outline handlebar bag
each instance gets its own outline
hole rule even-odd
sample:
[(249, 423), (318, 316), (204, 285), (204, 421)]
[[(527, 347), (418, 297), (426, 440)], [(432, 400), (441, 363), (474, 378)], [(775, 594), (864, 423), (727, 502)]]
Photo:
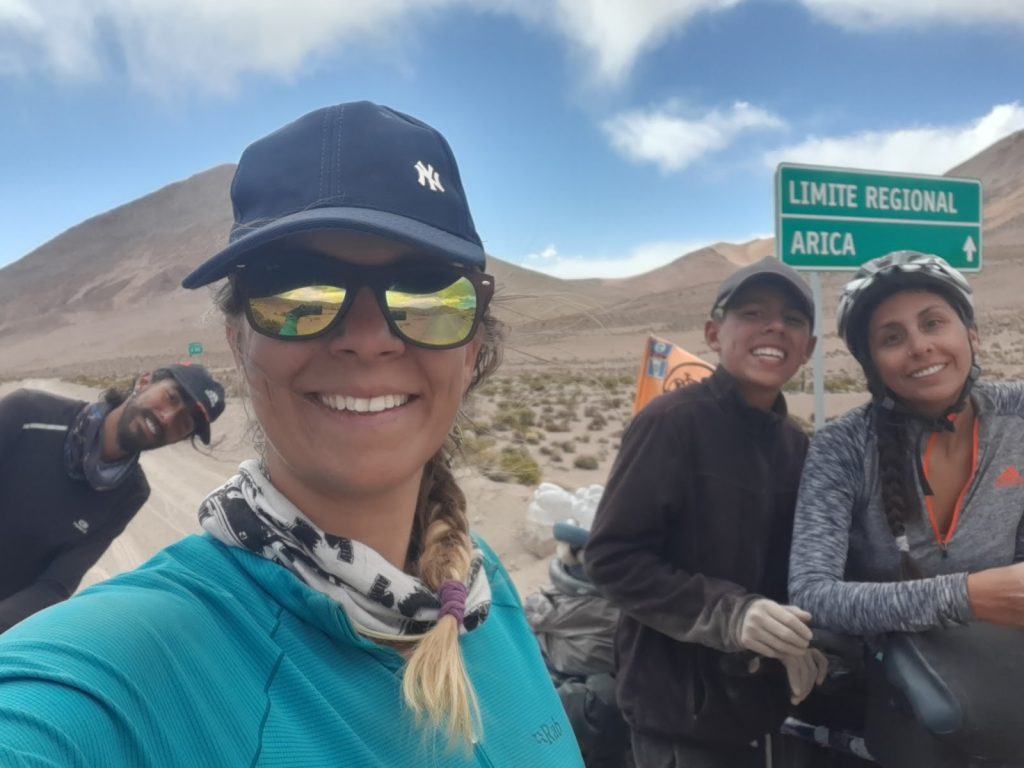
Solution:
[(883, 642), (881, 664), (885, 679), (900, 694), (918, 722), (941, 742), (967, 757), (1024, 763), (1024, 630), (975, 622), (966, 625), (933, 629), (918, 633), (891, 633)]

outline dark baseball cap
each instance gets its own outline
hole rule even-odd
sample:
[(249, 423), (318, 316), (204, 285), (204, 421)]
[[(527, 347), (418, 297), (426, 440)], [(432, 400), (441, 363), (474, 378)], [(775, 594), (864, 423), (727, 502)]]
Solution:
[(195, 269), (181, 281), (184, 288), (196, 288), (227, 276), (234, 267), (256, 253), (299, 235), (307, 236), (340, 230), (369, 233), (406, 243), (422, 253), (484, 269), (485, 255), (481, 240), (476, 232), (453, 153), (444, 137), (434, 128), (410, 116), (365, 100), (323, 108), (308, 114), (247, 146), (240, 158), (230, 192), (235, 215), (228, 246)]
[(210, 444), (210, 424), (221, 415), (225, 407), (225, 392), (221, 384), (215, 380), (204, 366), (191, 363), (171, 364), (166, 369), (182, 391), (193, 401), (195, 432), (206, 446)]
[(776, 283), (789, 288), (791, 293), (797, 300), (797, 307), (808, 317), (813, 327), (814, 319), (814, 303), (812, 291), (797, 271), (782, 262), (774, 256), (768, 256), (737, 271), (726, 278), (720, 285), (711, 313), (727, 309), (731, 299), (737, 295), (741, 289), (753, 283), (764, 281)]

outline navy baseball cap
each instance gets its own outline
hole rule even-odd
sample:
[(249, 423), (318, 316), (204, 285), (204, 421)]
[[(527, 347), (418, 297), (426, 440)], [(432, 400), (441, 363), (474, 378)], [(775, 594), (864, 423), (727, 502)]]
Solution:
[(453, 153), (444, 137), (434, 128), (410, 116), (365, 100), (323, 108), (308, 114), (248, 146), (240, 158), (230, 192), (235, 215), (228, 246), (195, 269), (181, 281), (184, 288), (195, 288), (223, 278), (249, 257), (297, 236), (315, 236), (338, 230), (370, 233), (408, 244), (425, 253), (482, 269), (486, 258), (480, 237), (476, 232)]
[(189, 363), (168, 365), (166, 369), (182, 391), (194, 402), (193, 409), (195, 434), (199, 436), (204, 444), (209, 445), (211, 433), (210, 424), (223, 413), (225, 406), (225, 393), (221, 384), (215, 380), (203, 365)]

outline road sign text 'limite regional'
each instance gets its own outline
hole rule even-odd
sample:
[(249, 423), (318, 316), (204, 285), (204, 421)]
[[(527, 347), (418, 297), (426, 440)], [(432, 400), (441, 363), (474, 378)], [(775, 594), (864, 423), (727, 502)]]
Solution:
[(908, 175), (780, 163), (776, 173), (776, 233), (778, 254), (783, 262), (797, 268), (819, 270), (852, 269), (869, 260), (895, 250), (908, 249), (937, 254), (960, 270), (975, 271), (981, 268), (981, 237), (982, 197), (980, 180), (934, 176)]

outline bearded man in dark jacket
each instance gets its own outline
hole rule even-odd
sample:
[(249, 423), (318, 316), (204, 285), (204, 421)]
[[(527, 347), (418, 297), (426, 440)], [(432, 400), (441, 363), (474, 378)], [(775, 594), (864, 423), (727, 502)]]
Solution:
[(17, 390), (0, 401), (0, 521), (4, 529), (0, 541), (0, 633), (41, 609), (70, 597), (89, 568), (93, 566), (149, 498), (150, 488), (139, 462), (139, 454), (192, 437), (210, 444), (210, 424), (224, 411), (224, 389), (202, 365), (171, 365), (139, 376), (129, 394), (109, 389), (99, 402), (89, 403), (28, 389)]

